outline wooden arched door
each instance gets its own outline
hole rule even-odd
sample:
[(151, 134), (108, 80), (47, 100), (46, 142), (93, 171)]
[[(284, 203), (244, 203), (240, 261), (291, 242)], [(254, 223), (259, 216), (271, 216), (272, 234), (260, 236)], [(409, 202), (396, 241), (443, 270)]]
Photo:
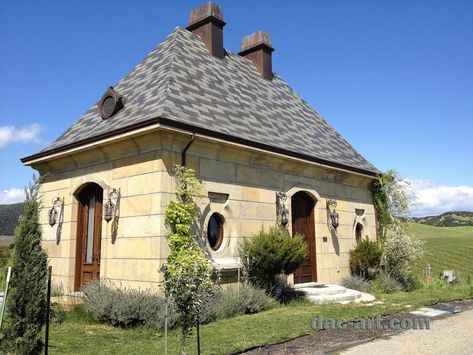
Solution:
[(74, 288), (77, 292), (86, 283), (100, 277), (100, 262), (102, 215), (103, 189), (95, 183), (91, 183), (84, 187), (77, 196), (79, 204), (78, 207), (77, 230), (76, 255), (76, 267)]
[(292, 196), (291, 200), (292, 220), (292, 232), (294, 236), (297, 234), (302, 235), (308, 246), (309, 252), (307, 257), (302, 265), (294, 271), (294, 283), (317, 282), (316, 258), (315, 235), (314, 210), (315, 203), (312, 197), (306, 193), (301, 191)]

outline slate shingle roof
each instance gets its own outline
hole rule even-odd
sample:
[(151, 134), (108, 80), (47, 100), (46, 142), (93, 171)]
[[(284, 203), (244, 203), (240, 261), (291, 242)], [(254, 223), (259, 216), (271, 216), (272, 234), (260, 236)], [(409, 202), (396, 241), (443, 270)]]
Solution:
[(115, 85), (115, 90), (127, 98), (125, 107), (111, 118), (103, 120), (95, 104), (75, 123), (57, 139), (35, 156), (27, 157), (23, 161), (68, 147), (115, 131), (161, 118), (170, 124), (179, 124), (189, 127), (200, 128), (223, 137), (229, 137), (283, 153), (373, 175), (379, 171), (358, 153), (282, 79), (276, 73), (272, 81), (262, 78), (252, 63), (236, 54), (228, 53), (224, 60), (211, 56), (199, 37), (186, 30), (177, 28), (154, 50), (125, 77)]

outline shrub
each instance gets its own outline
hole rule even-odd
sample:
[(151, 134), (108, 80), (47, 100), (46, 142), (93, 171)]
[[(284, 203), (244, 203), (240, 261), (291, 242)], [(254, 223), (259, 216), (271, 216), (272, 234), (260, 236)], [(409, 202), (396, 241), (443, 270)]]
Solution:
[[(98, 322), (126, 328), (138, 326), (145, 326), (163, 329), (165, 317), (165, 301), (163, 297), (150, 291), (143, 291), (126, 288), (115, 288), (108, 280), (102, 279), (101, 281), (95, 280), (86, 284), (83, 289), (86, 301), (85, 305), (74, 305), (69, 311), (65, 312), (60, 308), (54, 311), (54, 321), (61, 322), (70, 320), (77, 322), (90, 323), (92, 319)], [(235, 286), (223, 289), (219, 288), (214, 290), (212, 298), (205, 303), (199, 315), (199, 322), (203, 324), (218, 320), (246, 314), (252, 314), (260, 312), (276, 307), (279, 303), (266, 294), (264, 290), (248, 285), (241, 285), (239, 290)], [(169, 314), (168, 323), (169, 329), (177, 326), (177, 315), (173, 303), (169, 301), (168, 310)]]
[(270, 227), (267, 232), (263, 228), (253, 237), (244, 239), (240, 246), (240, 253), (244, 267), (244, 271), (249, 281), (255, 285), (260, 285), (268, 291), (272, 291), (277, 282), (276, 276), (280, 274), (291, 274), (298, 267), (302, 264), (308, 253), (307, 243), (300, 236), (290, 237), (289, 233), (286, 229), (278, 227)]
[(382, 273), (377, 276), (373, 287), (385, 293), (392, 293), (399, 292), (403, 290), (403, 285), (394, 279), (383, 273)]
[(351, 274), (362, 278), (368, 279), (372, 278), (374, 274), (378, 272), (381, 258), (382, 252), (377, 242), (371, 241), (367, 237), (359, 241), (353, 250), (350, 250), (349, 255), (349, 263)]
[(345, 277), (342, 281), (342, 286), (343, 286), (350, 289), (357, 290), (363, 292), (368, 292), (371, 288), (371, 282), (360, 277), (356, 276), (351, 276), (349, 277)]
[(215, 291), (213, 296), (205, 306), (203, 312), (200, 316), (201, 323), (207, 323), (216, 320), (223, 319), (245, 314), (252, 314), (257, 313), (276, 307), (278, 303), (272, 298), (266, 294), (265, 290), (254, 287), (250, 285), (241, 285), (239, 291), (237, 287), (231, 287), (223, 289), (219, 289)]
[(38, 221), (39, 207), (38, 193), (39, 189), (39, 184), (36, 179), (26, 190), (26, 199), (23, 213), (19, 219), (18, 225), (15, 231), (15, 245), (13, 257), (12, 277), (10, 284), (6, 306), (5, 322), (3, 346), (7, 353), (32, 354), (41, 353), (43, 348), (42, 335), (42, 328), (45, 321), (46, 297), (47, 254), (41, 247), (41, 227)]
[(406, 291), (411, 291), (425, 287), (424, 286), (424, 284), (422, 280), (417, 276), (412, 274), (408, 274), (403, 285), (403, 289)]
[(62, 324), (64, 321), (66, 317), (66, 311), (64, 306), (60, 304), (56, 303), (51, 303), (50, 308), (50, 321), (51, 323), (55, 323)]
[(400, 283), (407, 289), (409, 288), (410, 267), (416, 260), (422, 256), (424, 243), (407, 234), (404, 229), (398, 228), (393, 229), (388, 229), (386, 232), (386, 239), (384, 243), (384, 249), (382, 257), (382, 266), (384, 266), (385, 272), (386, 274)]
[[(143, 325), (160, 328), (164, 326), (165, 312), (165, 303), (164, 298), (148, 290), (139, 290), (128, 288), (115, 288), (108, 280), (94, 280), (84, 286), (83, 291), (86, 297), (86, 308), (98, 322), (126, 328)], [(170, 308), (169, 323), (171, 327), (176, 320), (175, 312)]]

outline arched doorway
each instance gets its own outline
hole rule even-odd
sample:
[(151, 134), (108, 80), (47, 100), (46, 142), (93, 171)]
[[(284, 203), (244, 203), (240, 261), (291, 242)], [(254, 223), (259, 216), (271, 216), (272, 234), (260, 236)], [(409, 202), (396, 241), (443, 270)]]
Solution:
[(100, 277), (100, 261), (101, 239), (102, 215), (103, 189), (98, 185), (94, 183), (89, 183), (77, 194), (78, 206), (77, 230), (76, 253), (76, 268), (74, 284), (75, 291), (78, 291), (86, 283)]
[(363, 225), (361, 223), (357, 223), (355, 229), (355, 238), (357, 243), (361, 241), (362, 237), (363, 229)]
[(304, 262), (294, 273), (294, 283), (316, 282), (317, 280), (316, 258), (315, 241), (314, 209), (315, 203), (312, 197), (308, 194), (302, 191), (300, 191), (292, 196), (291, 201), (292, 225), (292, 231), (293, 235), (302, 235), (308, 246), (309, 252), (307, 257)]

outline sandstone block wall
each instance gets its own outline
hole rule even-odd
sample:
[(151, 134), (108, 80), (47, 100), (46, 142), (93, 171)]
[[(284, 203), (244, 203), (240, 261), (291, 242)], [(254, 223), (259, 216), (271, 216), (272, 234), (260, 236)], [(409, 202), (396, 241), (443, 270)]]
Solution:
[[(97, 147), (34, 165), (44, 177), (41, 193), (43, 207), (40, 215), (43, 232), (43, 245), (47, 250), (53, 270), (54, 283), (61, 286), (65, 292), (72, 290), (74, 278), (78, 203), (75, 194), (85, 183), (95, 182), (104, 188), (104, 202), (111, 188), (121, 189), (120, 216), (116, 240), (111, 237), (111, 223), (102, 222), (101, 275), (125, 286), (140, 288), (158, 288), (162, 279), (157, 270), (165, 260), (168, 250), (165, 238), (166, 228), (163, 216), (165, 206), (174, 196), (173, 165), (181, 163), (181, 152), (189, 140), (189, 135), (162, 130), (152, 132)], [(376, 239), (374, 207), (369, 189), (369, 178), (237, 146), (197, 137), (187, 153), (187, 165), (196, 171), (204, 186), (207, 195), (199, 201), (201, 212), (198, 228), (205, 235), (207, 221), (212, 213), (217, 212), (224, 217), (224, 240), (218, 252), (207, 249), (218, 268), (233, 270), (238, 260), (238, 243), (245, 237), (250, 237), (260, 229), (274, 224), (276, 220), (275, 192), (280, 191), (288, 192), (287, 209), (291, 210), (291, 196), (301, 190), (311, 195), (316, 202), (314, 210), (318, 282), (340, 282), (343, 277), (348, 275), (348, 252), (355, 244), (355, 223), (363, 223), (363, 235)], [(64, 221), (59, 238), (57, 232), (59, 226), (49, 227), (47, 213), (55, 197), (64, 197)], [(340, 224), (336, 234), (328, 229), (326, 199), (337, 199)], [(356, 213), (356, 209), (364, 211), (362, 215)]]

